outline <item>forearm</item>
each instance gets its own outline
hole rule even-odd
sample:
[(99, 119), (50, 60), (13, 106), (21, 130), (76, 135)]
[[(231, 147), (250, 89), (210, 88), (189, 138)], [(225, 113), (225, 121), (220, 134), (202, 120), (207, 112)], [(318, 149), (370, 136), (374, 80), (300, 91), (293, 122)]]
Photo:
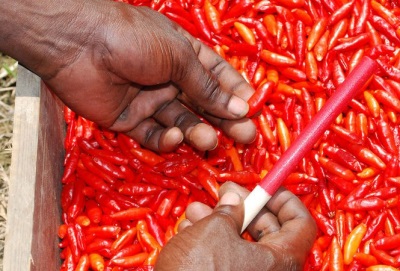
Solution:
[(88, 4), (92, 4), (91, 9), (97, 7), (90, 1), (71, 0), (61, 1), (48, 0), (34, 1), (28, 1), (18, 0), (10, 1), (0, 0), (0, 43), (0, 51), (16, 59), (25, 66), (41, 76), (48, 77), (54, 72), (53, 67), (62, 67), (65, 63), (65, 52), (76, 52), (93, 31), (96, 23), (89, 24), (88, 20), (96, 20), (96, 18), (82, 18), (81, 14)]

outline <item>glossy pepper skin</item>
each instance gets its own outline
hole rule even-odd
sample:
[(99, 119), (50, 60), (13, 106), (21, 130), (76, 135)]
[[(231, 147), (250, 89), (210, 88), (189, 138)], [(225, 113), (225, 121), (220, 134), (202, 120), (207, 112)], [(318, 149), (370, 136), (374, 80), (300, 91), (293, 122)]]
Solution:
[[(319, 228), (317, 237), (303, 270), (390, 270), (400, 265), (395, 245), (399, 229), (398, 195), (400, 184), (398, 167), (400, 134), (398, 123), (400, 109), (398, 5), (395, 1), (296, 1), (279, 0), (275, 2), (261, 1), (154, 1), (134, 2), (139, 5), (149, 5), (180, 25), (191, 34), (212, 48), (244, 77), (255, 90), (248, 100), (249, 110), (247, 115), (257, 127), (256, 140), (250, 144), (237, 143), (217, 129), (219, 143), (214, 150), (205, 152), (195, 151), (186, 141), (170, 153), (159, 153), (148, 150), (124, 134), (112, 132), (92, 123), (66, 108), (65, 117), (67, 125), (65, 170), (63, 180), (62, 205), (64, 225), (60, 230), (60, 244), (65, 258), (64, 267), (85, 269), (92, 253), (94, 268), (113, 265), (116, 270), (123, 270), (123, 265), (137, 266), (138, 270), (146, 270), (155, 263), (160, 250), (174, 234), (175, 222), (184, 215), (186, 206), (195, 200), (211, 206), (217, 205), (219, 185), (230, 180), (251, 190), (273, 166), (359, 62), (364, 55), (377, 59), (379, 69), (324, 134), (283, 184), (289, 190), (297, 195), (309, 209)], [(86, 243), (82, 241), (82, 234), (86, 234)], [(255, 241), (245, 234), (245, 240)]]

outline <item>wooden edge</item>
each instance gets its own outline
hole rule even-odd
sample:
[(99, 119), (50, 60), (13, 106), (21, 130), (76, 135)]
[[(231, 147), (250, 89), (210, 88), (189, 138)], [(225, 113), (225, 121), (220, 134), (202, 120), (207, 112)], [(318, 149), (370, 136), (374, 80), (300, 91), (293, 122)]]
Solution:
[(11, 163), (6, 235), (3, 267), (5, 271), (28, 270), (59, 270), (60, 265), (57, 232), (61, 217), (60, 204), (60, 181), (62, 173), (63, 157), (63, 144), (64, 130), (62, 116), (62, 103), (43, 85), (38, 77), (19, 65), (18, 70), (17, 94), (15, 105), (12, 159)]

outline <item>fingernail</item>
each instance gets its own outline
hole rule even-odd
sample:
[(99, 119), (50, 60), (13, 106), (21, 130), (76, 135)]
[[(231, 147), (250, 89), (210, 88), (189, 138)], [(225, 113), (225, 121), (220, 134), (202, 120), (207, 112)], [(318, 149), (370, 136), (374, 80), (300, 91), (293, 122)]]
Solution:
[(219, 205), (230, 205), (234, 206), (239, 205), (240, 201), (241, 203), (241, 198), (237, 193), (233, 192), (227, 192), (220, 198), (219, 203)]
[(228, 107), (228, 111), (237, 116), (238, 117), (242, 117), (246, 115), (249, 109), (247, 102), (236, 96), (232, 96), (229, 102)]

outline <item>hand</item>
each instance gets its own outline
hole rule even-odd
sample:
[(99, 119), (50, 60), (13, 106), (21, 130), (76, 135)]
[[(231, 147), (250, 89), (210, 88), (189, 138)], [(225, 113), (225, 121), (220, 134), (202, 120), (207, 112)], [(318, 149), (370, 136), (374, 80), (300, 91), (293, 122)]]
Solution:
[(247, 229), (252, 236), (258, 242), (249, 242), (240, 237), (244, 209), (243, 200), (249, 192), (234, 183), (225, 183), (220, 190), (220, 201), (214, 210), (205, 205), (196, 202), (189, 205), (186, 211), (187, 220), (182, 221), (179, 227), (179, 233), (168, 242), (161, 252), (155, 267), (156, 271), (169, 270), (261, 270), (301, 270), (316, 235), (316, 225), (305, 207), (297, 197), (288, 191), (281, 189), (275, 194)]
[(134, 7), (126, 4), (109, 1), (82, 0), (54, 1), (36, 1), (29, 3), (17, 0), (6, 14), (9, 21), (13, 19), (12, 10), (19, 11), (14, 15), (19, 21), (15, 25), (20, 27), (20, 31), (15, 31), (7, 44), (0, 48), (43, 78), (46, 83), (66, 105), (79, 114), (103, 126), (119, 132), (126, 133), (148, 148), (158, 151), (171, 151), (184, 139), (200, 150), (208, 150), (214, 148), (217, 143), (216, 132), (209, 125), (203, 124), (197, 114), (203, 117), (210, 123), (219, 127), (238, 142), (249, 143), (255, 138), (255, 127), (252, 121), (244, 117), (248, 110), (247, 100), (253, 94), (253, 89), (232, 67), (211, 49), (194, 38), (177, 25), (162, 15), (146, 7)]

